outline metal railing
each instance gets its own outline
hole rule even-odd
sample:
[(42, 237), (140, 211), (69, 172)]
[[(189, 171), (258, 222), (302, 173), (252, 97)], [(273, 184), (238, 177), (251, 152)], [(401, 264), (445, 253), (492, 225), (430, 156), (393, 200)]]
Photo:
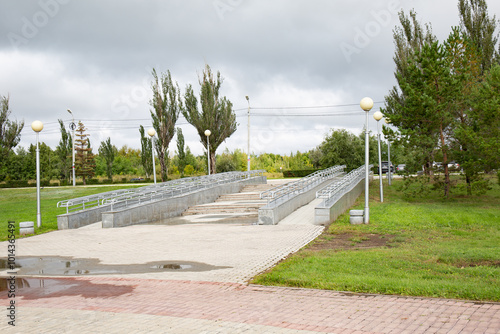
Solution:
[(112, 197), (119, 196), (123, 195), (132, 191), (134, 191), (130, 189), (122, 189), (118, 190), (105, 192), (98, 194), (81, 197), (67, 200), (60, 201), (57, 203), (57, 207), (66, 207), (66, 213), (83, 210), (89, 208), (101, 206), (104, 199)]
[(300, 194), (325, 181), (341, 174), (346, 166), (342, 165), (343, 166), (334, 166), (324, 170), (318, 171), (300, 179), (300, 180), (282, 185), (263, 192), (260, 194), (260, 198), (269, 200), (267, 205), (276, 205)]
[(110, 206), (111, 210), (163, 199), (173, 197), (192, 192), (217, 186), (222, 184), (234, 182), (252, 177), (264, 175), (265, 170), (246, 171), (248, 172), (230, 172), (173, 180), (156, 184), (133, 189), (126, 189), (77, 198), (58, 202), (56, 207), (67, 207), (67, 213), (98, 206)]
[[(316, 192), (316, 198), (324, 199), (322, 205), (326, 206), (332, 203), (334, 203), (339, 199), (345, 194), (352, 190), (353, 187), (365, 178), (365, 165), (353, 170), (336, 182)], [(369, 165), (369, 169), (373, 168), (373, 165)]]

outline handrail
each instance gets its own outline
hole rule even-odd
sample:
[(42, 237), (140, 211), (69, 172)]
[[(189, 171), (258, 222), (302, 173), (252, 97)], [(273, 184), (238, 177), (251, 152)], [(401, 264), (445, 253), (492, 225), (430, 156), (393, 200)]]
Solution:
[[(350, 191), (359, 181), (365, 178), (365, 165), (364, 165), (350, 172), (338, 181), (316, 192), (316, 198), (320, 198), (323, 199), (323, 205), (335, 202), (346, 193)], [(369, 169), (373, 168), (373, 165), (369, 165)]]
[(109, 205), (111, 206), (111, 210), (137, 204), (176, 196), (201, 189), (210, 188), (221, 184), (238, 181), (239, 180), (262, 175), (266, 171), (262, 170), (253, 170), (255, 171), (237, 172), (230, 172), (194, 177), (178, 179), (133, 189), (125, 189), (77, 198), (58, 202), (56, 207), (66, 207), (67, 213), (86, 209), (91, 207)]
[(342, 173), (347, 166), (343, 165), (341, 166), (334, 166), (327, 169), (315, 172), (297, 181), (278, 186), (263, 192), (260, 195), (260, 199), (268, 199), (268, 205), (276, 204), (279, 201), (283, 201), (304, 192), (312, 187), (317, 185)]

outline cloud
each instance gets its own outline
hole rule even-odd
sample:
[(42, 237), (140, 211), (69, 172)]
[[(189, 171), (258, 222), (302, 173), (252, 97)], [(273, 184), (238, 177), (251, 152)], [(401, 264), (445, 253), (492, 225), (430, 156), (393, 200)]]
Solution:
[[(381, 101), (395, 83), (394, 76), (392, 31), (398, 20), (395, 11), (402, 7), (407, 12), (414, 7), (423, 22), (432, 22), (435, 33), (443, 40), (450, 31), (450, 26), (458, 24), (457, 1), (405, 0), (360, 0), (352, 2), (323, 0), (278, 0), (274, 1), (252, 0), (148, 0), (79, 1), (71, 0), (27, 0), (0, 3), (0, 95), (10, 94), (13, 117), (24, 119), (27, 125), (22, 133), (21, 145), (26, 146), (34, 141), (34, 135), (29, 126), (34, 119), (41, 119), (46, 125), (40, 139), (55, 148), (60, 138), (57, 119), (63, 119), (67, 125), (71, 118), (66, 109), (70, 108), (77, 119), (82, 119), (89, 130), (94, 148), (109, 136), (114, 145), (140, 148), (138, 125), (150, 126), (149, 104), (152, 67), (163, 73), (169, 69), (183, 91), (188, 83), (198, 92), (198, 76), (206, 62), (225, 78), (221, 93), (232, 101), (238, 115), (239, 129), (221, 147), (246, 149), (247, 134), (246, 123), (247, 94), (253, 107), (291, 107), (333, 105), (355, 105), (347, 107), (285, 110), (281, 109), (251, 110), (252, 151), (282, 153), (309, 150), (318, 145), (329, 128), (346, 128), (358, 133), (364, 127), (364, 117), (356, 105), (363, 96), (371, 96), (376, 102)], [(178, 125), (183, 128), (187, 143), (195, 154), (201, 154), (203, 149), (196, 131), (182, 118)], [(500, 3), (489, 1), (490, 13), (500, 12)], [(347, 45), (356, 49), (348, 57), (342, 47)], [(327, 117), (316, 115), (324, 112), (332, 114)], [(274, 113), (270, 116), (257, 115), (265, 112)], [(170, 150), (175, 151), (175, 139)], [(11, 39), (18, 35), (17, 44)], [(284, 116), (295, 113), (303, 116)], [(376, 129), (374, 121), (369, 129)]]

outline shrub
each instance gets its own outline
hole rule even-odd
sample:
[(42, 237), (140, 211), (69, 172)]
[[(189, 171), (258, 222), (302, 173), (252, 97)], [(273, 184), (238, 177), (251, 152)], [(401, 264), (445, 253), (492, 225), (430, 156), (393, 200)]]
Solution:
[(405, 177), (403, 181), (399, 190), (402, 191), (404, 199), (408, 199), (423, 198), (429, 194), (433, 186), (430, 181), (430, 177), (425, 175), (414, 177)]
[(289, 170), (283, 171), (283, 177), (304, 177), (313, 173), (321, 169), (308, 169), (306, 170)]
[(194, 172), (194, 167), (191, 165), (189, 164), (185, 166), (184, 170), (184, 174), (187, 175), (192, 175)]

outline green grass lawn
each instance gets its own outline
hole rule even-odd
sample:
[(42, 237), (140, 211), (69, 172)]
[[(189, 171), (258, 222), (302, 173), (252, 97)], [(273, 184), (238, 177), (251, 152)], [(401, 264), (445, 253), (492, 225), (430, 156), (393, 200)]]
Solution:
[(57, 230), (57, 215), (66, 213), (66, 208), (57, 208), (57, 202), (67, 199), (90, 195), (113, 190), (133, 187), (144, 186), (144, 185), (117, 185), (113, 186), (82, 186), (74, 187), (70, 186), (64, 187), (48, 187), (41, 189), (41, 211), (42, 225), (39, 230), (36, 226), (36, 188), (0, 189), (0, 241), (7, 240), (7, 227), (8, 221), (15, 221), (16, 225), (16, 237), (19, 238), (18, 223), (24, 221), (33, 221), (35, 224), (35, 234), (44, 233), (50, 231)]
[[(385, 186), (384, 203), (379, 202), (378, 181), (371, 184), (370, 225), (350, 225), (348, 212), (337, 219), (321, 237), (268, 272), (256, 277), (252, 283), (258, 284), (314, 288), (356, 292), (451, 298), (485, 301), (500, 301), (500, 188), (497, 183), (484, 195), (472, 197), (458, 196), (447, 200), (440, 198), (440, 194), (434, 193), (423, 199), (403, 200), (397, 180), (390, 188)], [(363, 242), (374, 235), (388, 242), (377, 247), (363, 248)], [(346, 247), (327, 247), (347, 235), (352, 243)], [(365, 196), (361, 196), (355, 205), (355, 209), (363, 209)]]

